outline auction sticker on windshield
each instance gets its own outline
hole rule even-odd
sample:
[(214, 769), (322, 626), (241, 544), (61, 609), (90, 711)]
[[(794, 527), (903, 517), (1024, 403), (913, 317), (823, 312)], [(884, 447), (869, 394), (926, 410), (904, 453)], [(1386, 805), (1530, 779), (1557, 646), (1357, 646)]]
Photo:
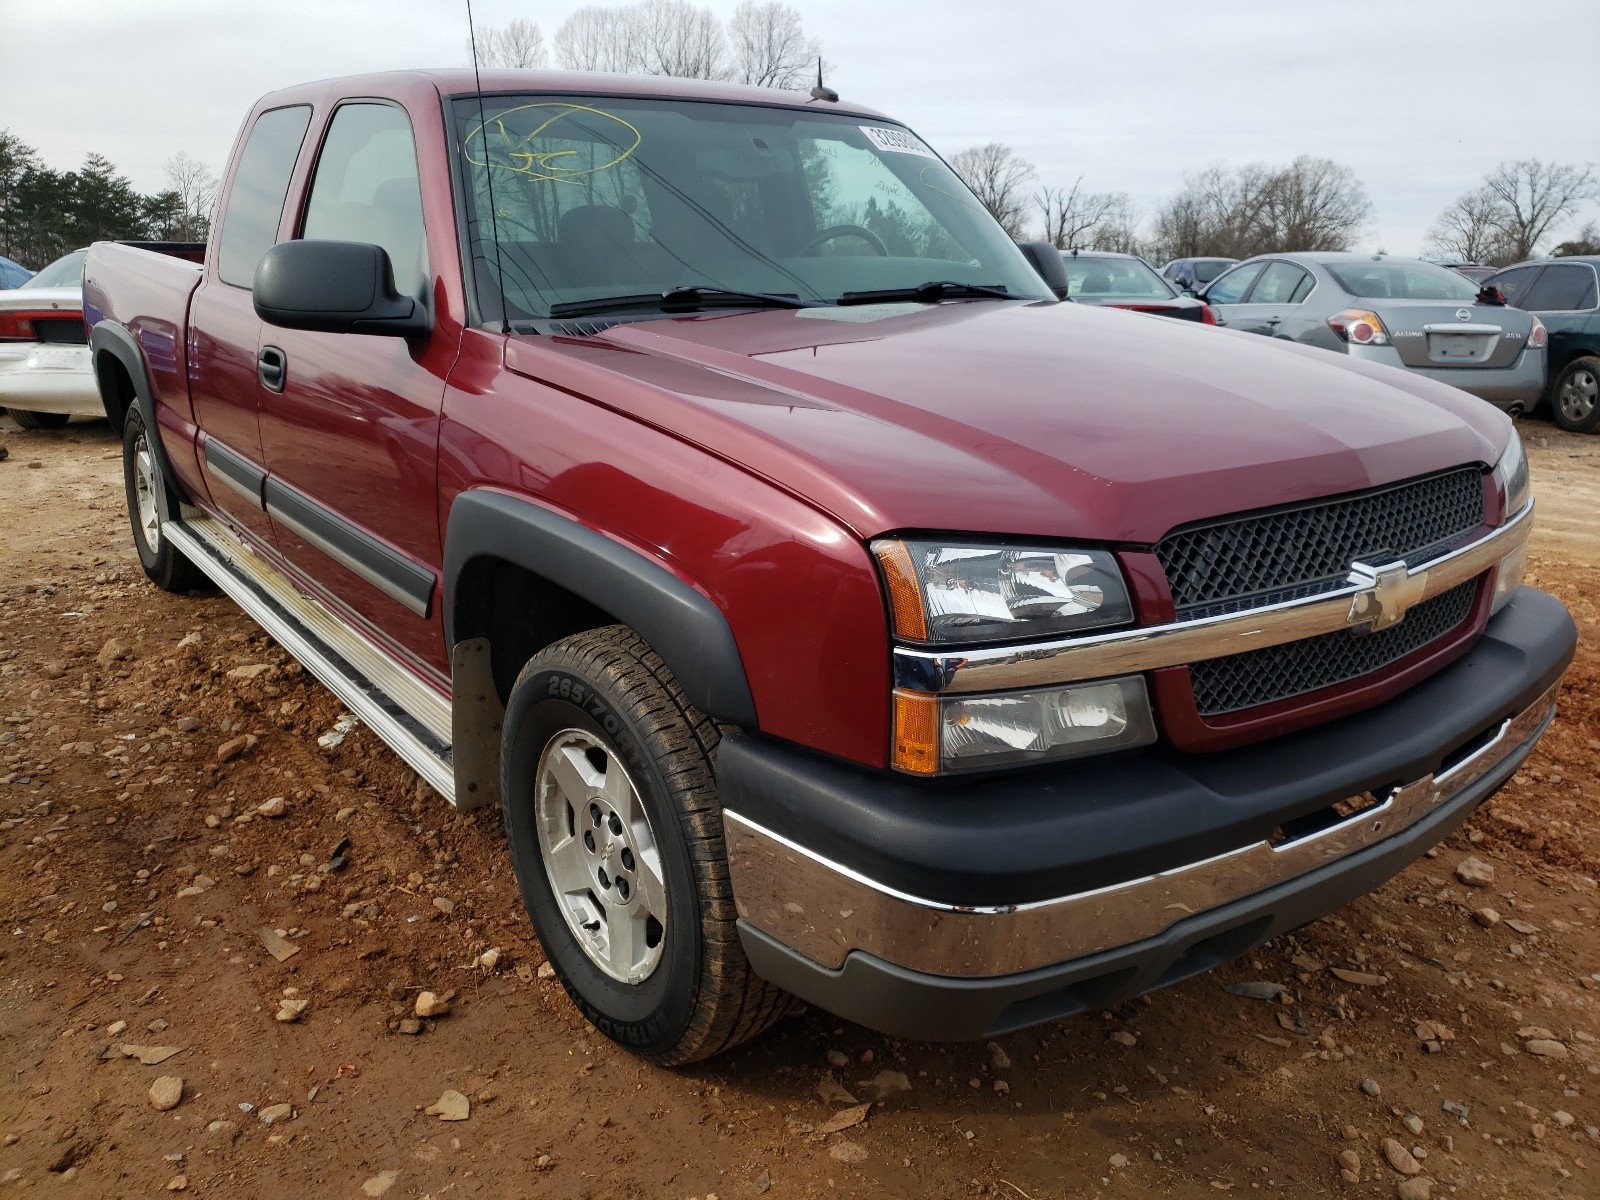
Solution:
[(912, 154), (936, 160), (938, 156), (915, 136), (904, 130), (880, 127), (862, 126), (862, 131), (878, 150)]

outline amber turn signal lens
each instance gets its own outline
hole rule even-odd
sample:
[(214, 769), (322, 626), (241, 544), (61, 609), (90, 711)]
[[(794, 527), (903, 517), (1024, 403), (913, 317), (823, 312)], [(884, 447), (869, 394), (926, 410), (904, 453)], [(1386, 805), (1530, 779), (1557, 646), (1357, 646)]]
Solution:
[(938, 722), (939, 707), (937, 698), (930, 694), (896, 689), (894, 693), (893, 766), (910, 773), (928, 775), (936, 774), (939, 766)]
[(927, 625), (915, 570), (908, 550), (902, 541), (881, 541), (874, 543), (873, 548), (883, 573), (888, 593), (895, 635), (903, 638), (921, 641), (928, 641)]

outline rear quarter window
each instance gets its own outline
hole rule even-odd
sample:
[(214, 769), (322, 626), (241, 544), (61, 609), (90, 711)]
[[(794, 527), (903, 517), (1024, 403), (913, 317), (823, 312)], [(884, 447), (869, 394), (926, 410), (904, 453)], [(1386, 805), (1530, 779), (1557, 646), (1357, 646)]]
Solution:
[(295, 106), (263, 112), (256, 120), (242, 151), (223, 215), (218, 255), (218, 274), (223, 283), (250, 288), (258, 261), (275, 243), (293, 167), (310, 120), (311, 106)]

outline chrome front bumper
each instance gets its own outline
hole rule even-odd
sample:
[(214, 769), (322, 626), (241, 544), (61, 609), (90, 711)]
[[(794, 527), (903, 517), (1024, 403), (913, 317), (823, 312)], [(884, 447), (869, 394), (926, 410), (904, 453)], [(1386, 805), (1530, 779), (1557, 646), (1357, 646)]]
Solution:
[(743, 921), (825, 969), (839, 969), (852, 952), (861, 951), (893, 966), (930, 975), (974, 979), (1026, 972), (1154, 937), (1174, 924), (1304, 875), (1400, 834), (1448, 804), (1514, 756), (1525, 753), (1554, 714), (1557, 686), (1552, 685), (1535, 702), (1488, 730), (1445, 768), (1377, 795), (1360, 794), (1333, 808), (1350, 814), (1303, 835), (1277, 837), (1170, 870), (1091, 891), (1031, 903), (997, 906), (965, 906), (931, 901), (880, 884), (862, 874), (808, 850), (731, 810), (724, 813), (725, 834), (738, 912)]

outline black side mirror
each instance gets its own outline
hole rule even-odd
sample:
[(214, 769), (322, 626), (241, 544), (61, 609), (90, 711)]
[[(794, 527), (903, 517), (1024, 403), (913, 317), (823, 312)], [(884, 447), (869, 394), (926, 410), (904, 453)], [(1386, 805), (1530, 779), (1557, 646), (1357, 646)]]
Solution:
[(1058, 299), (1068, 299), (1069, 284), (1060, 250), (1048, 242), (1018, 242), (1018, 247)]
[(394, 287), (392, 266), (386, 251), (377, 245), (344, 241), (300, 240), (274, 245), (263, 257), (256, 270), (252, 291), (255, 312), (265, 323), (288, 328), (410, 337), (424, 337), (432, 327), (426, 308), (412, 298), (399, 295)]

